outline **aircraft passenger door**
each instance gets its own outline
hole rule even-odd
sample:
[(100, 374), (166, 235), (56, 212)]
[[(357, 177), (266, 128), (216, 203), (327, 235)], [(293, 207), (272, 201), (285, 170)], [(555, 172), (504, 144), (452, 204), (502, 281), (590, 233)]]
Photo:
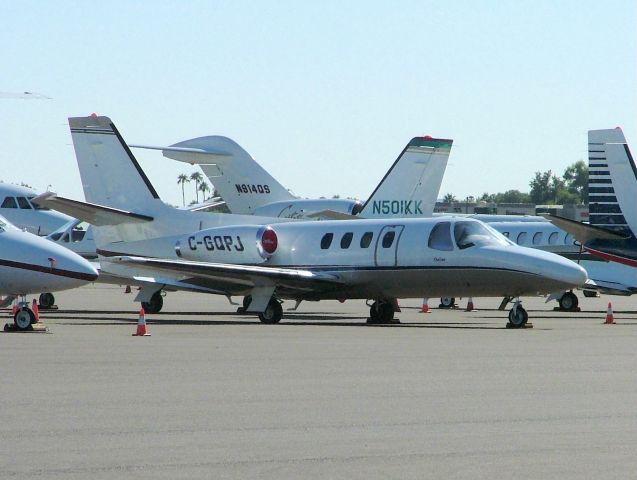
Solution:
[(376, 240), (375, 259), (376, 266), (397, 266), (397, 249), (401, 234), (404, 228), (404, 225), (389, 225), (382, 228), (378, 237)]

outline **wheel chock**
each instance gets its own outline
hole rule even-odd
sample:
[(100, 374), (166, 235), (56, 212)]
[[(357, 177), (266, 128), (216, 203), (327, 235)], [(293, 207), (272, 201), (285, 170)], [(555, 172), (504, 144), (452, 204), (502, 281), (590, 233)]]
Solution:
[(528, 322), (520, 326), (517, 326), (509, 322), (506, 324), (506, 328), (509, 329), (529, 329), (533, 328), (533, 324), (530, 322)]

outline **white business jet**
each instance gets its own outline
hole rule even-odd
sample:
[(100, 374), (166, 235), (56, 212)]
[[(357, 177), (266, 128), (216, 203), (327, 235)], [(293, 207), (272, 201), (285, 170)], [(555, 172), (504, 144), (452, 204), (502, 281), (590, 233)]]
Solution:
[(26, 301), (25, 295), (43, 291), (59, 291), (78, 287), (97, 278), (97, 272), (88, 261), (67, 249), (35, 235), (17, 228), (0, 216), (0, 294), (6, 295), (2, 302), (2, 306), (8, 306), (14, 299), (19, 298), (19, 308), (14, 316), (15, 325), (22, 330), (27, 330), (36, 318)]
[(135, 145), (130, 147), (161, 150), (164, 156), (187, 163), (199, 165), (224, 200), (231, 214), (250, 214), (267, 217), (341, 219), (351, 218), (356, 215), (360, 218), (385, 218), (392, 217), (414, 218), (431, 216), (444, 174), (453, 141), (449, 139), (441, 139), (428, 136), (414, 138), (408, 143), (365, 203), (350, 199), (303, 199), (295, 197), (250, 156), (248, 152), (231, 139), (221, 136), (206, 136), (188, 140), (166, 147)]
[[(451, 290), (463, 295), (493, 296), (547, 293), (580, 285), (586, 281), (586, 272), (574, 263), (551, 253), (519, 247), (489, 227), (476, 220), (447, 217), (424, 219), (313, 221), (291, 221), (253, 216), (189, 212), (175, 209), (164, 204), (109, 117), (81, 117), (69, 119), (78, 164), (87, 202), (72, 201), (48, 192), (35, 200), (95, 225), (94, 235), (103, 270), (144, 280), (155, 287), (140, 290), (139, 301), (166, 286), (214, 294), (252, 296), (247, 310), (258, 314), (263, 323), (277, 323), (282, 317), (281, 300), (372, 299), (370, 318), (375, 321), (392, 321), (396, 298), (420, 297), (422, 290), (440, 295)], [(529, 316), (517, 300), (509, 314), (511, 324), (522, 326)]]

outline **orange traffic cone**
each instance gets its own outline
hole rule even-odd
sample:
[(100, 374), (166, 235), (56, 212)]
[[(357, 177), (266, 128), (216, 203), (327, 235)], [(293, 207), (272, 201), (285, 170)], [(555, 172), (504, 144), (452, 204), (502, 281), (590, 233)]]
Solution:
[(12, 307), (12, 311), (11, 316), (14, 317), (18, 310), (18, 305), (14, 303), (14, 305)]
[(470, 312), (475, 310), (474, 308), (474, 304), (472, 298), (473, 297), (469, 297), (466, 309), (467, 312)]
[(131, 287), (130, 285), (126, 285), (125, 292), (123, 293), (128, 294), (132, 293), (131, 292)]
[(35, 318), (35, 323), (37, 323), (40, 321), (39, 310), (38, 303), (37, 305), (36, 299), (33, 299), (32, 306), (32, 310), (34, 314)]
[(421, 313), (431, 313), (428, 303), (428, 298), (424, 298), (423, 301), (422, 310), (421, 308)]
[(137, 327), (136, 333), (135, 333), (131, 336), (150, 336), (150, 333), (147, 333), (146, 327), (145, 314), (144, 310), (145, 309), (141, 308), (139, 313), (139, 317)]
[(615, 324), (613, 311), (611, 302), (609, 302), (607, 312), (605, 324)]

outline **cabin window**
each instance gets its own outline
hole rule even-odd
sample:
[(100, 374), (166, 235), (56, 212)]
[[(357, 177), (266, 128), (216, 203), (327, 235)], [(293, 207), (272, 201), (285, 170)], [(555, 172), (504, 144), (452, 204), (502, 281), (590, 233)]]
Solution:
[(14, 197), (7, 196), (4, 200), (0, 208), (17, 208), (16, 202)]
[(321, 242), (321, 249), (328, 249), (330, 246), (333, 239), (333, 233), (327, 233), (322, 237)]
[(527, 234), (526, 232), (522, 232), (518, 234), (516, 242), (520, 245), (524, 244), (526, 241)]
[(502, 235), (506, 237), (507, 238), (509, 238), (510, 234), (509, 232), (502, 232)]
[(533, 237), (532, 241), (533, 245), (539, 245), (541, 242), (543, 237), (543, 233), (541, 232), (536, 232), (533, 236)]
[(373, 232), (365, 232), (362, 236), (360, 242), (360, 247), (363, 248), (368, 248), (371, 243), (373, 236)]
[(346, 249), (350, 247), (351, 241), (352, 243), (353, 233), (351, 232), (346, 232), (341, 239), (340, 244), (340, 245), (342, 249)]
[(558, 237), (558, 232), (552, 232), (549, 237), (548, 242), (551, 245), (553, 245), (557, 243)]
[(571, 234), (567, 234), (565, 237), (564, 242), (565, 246), (566, 245), (574, 244), (574, 240)]
[(383, 248), (387, 248), (391, 247), (392, 244), (395, 237), (395, 231), (388, 231), (383, 237), (382, 242), (382, 246)]
[(450, 226), (450, 222), (440, 222), (434, 226), (430, 234), (428, 242), (428, 247), (433, 249), (445, 251), (453, 251), (453, 244), (451, 236)]
[(21, 209), (30, 209), (32, 208), (26, 197), (17, 197), (18, 204)]

